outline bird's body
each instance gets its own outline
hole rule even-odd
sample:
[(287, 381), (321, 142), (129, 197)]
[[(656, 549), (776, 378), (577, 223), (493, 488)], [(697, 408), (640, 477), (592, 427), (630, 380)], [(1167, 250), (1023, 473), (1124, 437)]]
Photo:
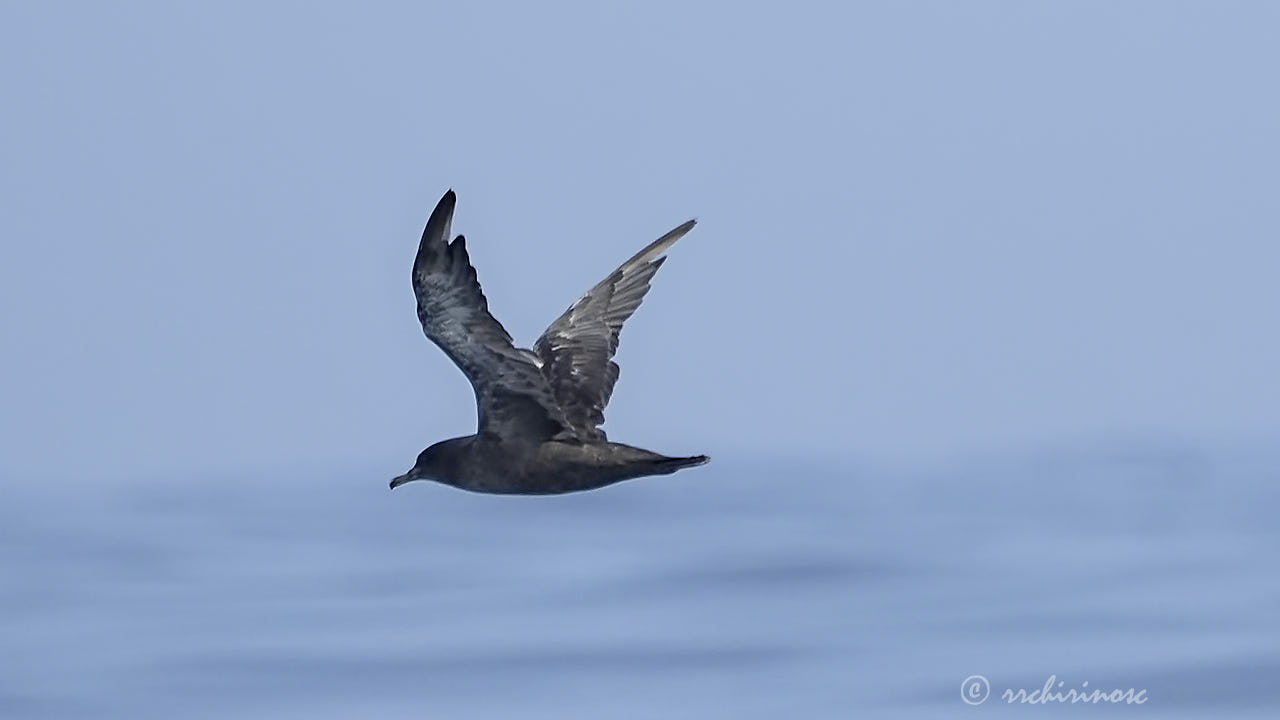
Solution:
[(621, 443), (561, 441), (525, 442), (487, 439), (483, 436), (472, 435), (447, 441), (439, 463), (444, 472), (435, 480), (458, 488), (475, 492), (499, 494), (558, 494), (594, 489), (632, 478), (673, 472), (681, 468), (706, 463), (706, 457), (672, 458)]
[(637, 308), (649, 288), (649, 281), (665, 259), (665, 251), (695, 225), (691, 220), (647, 246), (593, 288), (554, 322), (529, 350), (515, 347), (510, 336), (490, 313), (460, 235), (448, 242), (456, 198), (451, 190), (441, 200), (428, 221), (414, 265), (413, 284), (423, 331), (458, 365), (471, 382), (477, 399), (478, 433), (441, 442), (423, 450), (411, 471), (392, 481), (391, 488), (414, 480), (429, 479), (469, 491), (504, 494), (557, 494), (598, 488), (631, 478), (668, 473), (707, 462), (707, 456), (671, 457), (608, 440), (600, 426), (619, 371), (613, 360), (622, 324)]

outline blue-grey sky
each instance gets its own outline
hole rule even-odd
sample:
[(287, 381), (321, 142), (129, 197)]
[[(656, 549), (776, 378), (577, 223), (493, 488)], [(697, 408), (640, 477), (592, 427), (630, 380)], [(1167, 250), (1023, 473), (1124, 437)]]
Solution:
[(1275, 331), (1280, 263), (1279, 5), (1260, 2), (902, 2), (753, 5), (734, 3), (5, 3), (1, 7), (0, 292), (4, 368), (0, 380), (0, 472), (60, 477), (353, 467), (381, 480), (406, 469), (422, 446), (475, 428), (470, 386), (418, 328), (408, 274), (423, 220), (447, 187), (460, 194), (454, 230), (465, 233), (492, 311), (526, 345), (571, 301), (639, 247), (693, 215), (701, 223), (674, 251), (621, 340), (622, 376), (608, 414), (611, 437), (667, 452), (736, 457), (815, 455), (830, 459), (923, 456), (1126, 435), (1222, 439), (1280, 431), (1280, 342)]

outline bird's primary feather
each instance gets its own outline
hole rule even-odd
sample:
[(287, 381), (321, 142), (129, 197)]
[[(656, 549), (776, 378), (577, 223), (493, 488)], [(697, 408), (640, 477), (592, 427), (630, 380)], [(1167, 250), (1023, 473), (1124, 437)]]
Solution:
[(525, 438), (543, 440), (574, 433), (559, 406), (548, 383), (538, 367), (540, 361), (533, 353), (515, 347), (510, 335), (490, 313), (465, 247), (465, 239), (460, 235), (451, 242), (447, 241), (456, 200), (450, 190), (435, 208), (424, 231), (411, 276), (420, 319), (426, 336), (436, 343), (460, 368), (474, 387), (478, 413), (478, 433), (499, 438)]
[(665, 259), (664, 253), (694, 226), (695, 220), (690, 220), (659, 238), (620, 266), (570, 307), (535, 342), (534, 351), (542, 360), (542, 372), (549, 382), (556, 399), (573, 429), (582, 438), (594, 441), (607, 440), (606, 433), (599, 427), (604, 421), (604, 413), (619, 375), (619, 366), (611, 360), (616, 353), (623, 323), (637, 310), (650, 287), (650, 281)]

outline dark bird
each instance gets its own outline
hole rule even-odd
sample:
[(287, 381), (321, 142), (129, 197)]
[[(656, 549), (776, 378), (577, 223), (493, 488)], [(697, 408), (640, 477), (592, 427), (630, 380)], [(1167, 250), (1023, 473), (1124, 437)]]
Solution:
[(452, 189), (444, 195), (427, 221), (411, 276), (423, 332), (445, 352), (470, 380), (476, 397), (478, 424), (477, 434), (443, 441), (424, 449), (409, 472), (390, 481), (391, 488), (424, 478), (474, 492), (509, 494), (554, 494), (594, 489), (637, 477), (671, 473), (708, 462), (708, 456), (672, 457), (608, 440), (603, 429), (604, 411), (620, 373), (613, 360), (622, 325), (639, 307), (668, 249), (691, 229), (696, 221), (688, 221), (654, 241), (602, 280), (551, 324), (530, 350), (516, 347), (510, 335), (490, 313), (461, 234), (449, 242), (456, 199)]

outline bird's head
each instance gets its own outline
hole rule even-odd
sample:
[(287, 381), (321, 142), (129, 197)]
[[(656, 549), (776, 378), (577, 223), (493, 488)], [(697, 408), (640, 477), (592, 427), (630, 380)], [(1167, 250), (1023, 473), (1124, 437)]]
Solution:
[(417, 458), (414, 466), (406, 473), (393, 479), (390, 483), (390, 488), (394, 489), (406, 483), (418, 480), (432, 480), (446, 483), (454, 476), (457, 465), (456, 461), (460, 441), (465, 438), (457, 438), (436, 443), (422, 451)]

